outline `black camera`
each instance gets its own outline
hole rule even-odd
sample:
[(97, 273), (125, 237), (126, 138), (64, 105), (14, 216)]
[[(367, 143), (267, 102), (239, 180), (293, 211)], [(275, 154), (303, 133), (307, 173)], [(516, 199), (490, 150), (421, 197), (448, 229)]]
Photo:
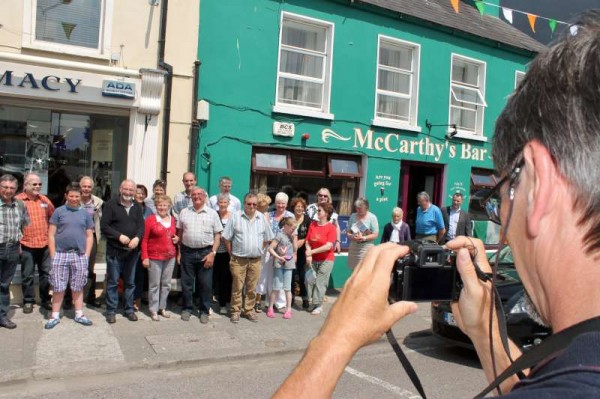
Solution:
[(456, 253), (446, 249), (434, 242), (423, 240), (416, 240), (402, 243), (410, 248), (410, 252), (402, 258), (396, 260), (391, 276), (390, 295), (391, 300), (395, 301), (406, 300), (411, 301), (458, 300), (463, 284), (456, 267)]

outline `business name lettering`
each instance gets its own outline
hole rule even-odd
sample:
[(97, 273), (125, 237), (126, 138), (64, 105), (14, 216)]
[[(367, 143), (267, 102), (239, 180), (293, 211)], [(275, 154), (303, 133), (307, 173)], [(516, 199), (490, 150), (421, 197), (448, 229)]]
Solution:
[[(53, 75), (48, 75), (41, 78), (37, 78), (31, 73), (25, 73), (24, 76), (20, 77), (13, 75), (13, 71), (5, 70), (0, 76), (0, 85), (13, 87), (13, 86), (32, 89), (39, 89), (41, 88), (50, 91), (59, 91), (66, 87), (68, 92), (73, 93), (78, 93), (77, 89), (82, 80), (80, 79), (65, 78), (61, 79), (60, 77)], [(66, 83), (66, 86), (61, 83), (62, 82)]]

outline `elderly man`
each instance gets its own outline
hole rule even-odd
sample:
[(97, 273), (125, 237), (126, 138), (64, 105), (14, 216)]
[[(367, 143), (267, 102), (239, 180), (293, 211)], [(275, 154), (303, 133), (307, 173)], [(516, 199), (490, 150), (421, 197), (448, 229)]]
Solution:
[[(332, 204), (332, 197), (329, 189), (323, 187), (319, 189), (316, 195), (318, 201), (307, 206), (306, 212), (310, 219), (318, 222), (318, 216), (317, 212), (319, 204), (326, 203)], [(341, 241), (340, 243), (341, 232), (338, 221), (338, 214), (334, 211), (330, 218), (329, 222), (333, 224), (336, 228), (336, 241), (334, 245), (334, 250), (339, 253), (341, 250)]]
[(14, 276), (19, 258), (19, 242), (22, 236), (22, 229), (29, 224), (29, 219), (24, 202), (15, 198), (17, 187), (17, 180), (13, 175), (5, 174), (0, 177), (0, 326), (9, 329), (15, 329), (17, 325), (8, 318), (8, 313), (10, 302), (10, 284)]
[[(227, 176), (223, 176), (219, 178), (219, 184), (220, 194), (225, 194), (229, 195), (230, 200), (228, 210), (233, 213), (239, 212), (241, 209), (241, 203), (239, 199), (232, 194), (231, 195), (232, 182), (231, 178)], [(213, 210), (218, 211), (218, 195), (214, 195), (210, 197), (210, 205)]]
[(52, 266), (48, 248), (48, 235), (49, 221), (55, 209), (50, 199), (41, 193), (42, 185), (40, 177), (34, 173), (25, 174), (23, 192), (15, 196), (16, 199), (23, 201), (26, 207), (31, 223), (23, 229), (23, 236), (21, 240), (21, 268), (23, 299), (23, 313), (32, 313), (35, 302), (34, 281), (34, 271), (37, 266), (39, 278), (39, 295), (42, 309), (51, 310), (51, 301), (49, 277)]
[(445, 241), (449, 241), (458, 236), (472, 236), (472, 222), (469, 213), (461, 209), (464, 197), (462, 193), (456, 192), (452, 197), (452, 202), (451, 206), (448, 206), (441, 209), (446, 231), (445, 237)]
[(442, 242), (446, 231), (441, 210), (435, 205), (431, 203), (429, 195), (427, 192), (423, 191), (417, 195), (417, 201), (419, 206), (417, 210), (415, 227), (416, 239), (433, 241), (438, 242)]
[(81, 192), (81, 207), (92, 217), (94, 225), (93, 236), (93, 244), (89, 258), (88, 267), (88, 293), (84, 293), (85, 297), (85, 302), (89, 305), (95, 307), (100, 307), (101, 303), (96, 297), (96, 281), (97, 277), (95, 271), (95, 264), (98, 245), (101, 237), (100, 226), (100, 221), (102, 214), (103, 200), (92, 194), (94, 187), (94, 180), (89, 176), (84, 176), (79, 181)]
[[(577, 23), (565, 29), (562, 38), (532, 62), (524, 79), (508, 99), (507, 105), (496, 122), (492, 156), (497, 170), (502, 177), (494, 190), (501, 203), (490, 201), (485, 205), (491, 220), (502, 224), (502, 230), (512, 249), (517, 271), (531, 300), (531, 310), (542, 322), (551, 326), (554, 335), (524, 355), (509, 341), (510, 351), (518, 367), (512, 365), (504, 382), (494, 381), (488, 389), (495, 387), (508, 398), (597, 398), (600, 391), (600, 292), (600, 193), (597, 183), (600, 179), (600, 135), (598, 113), (600, 106), (600, 10), (587, 11)], [(356, 351), (362, 346), (375, 341), (397, 321), (417, 309), (416, 304), (405, 302), (388, 305), (389, 277), (394, 261), (408, 252), (408, 247), (384, 244), (373, 249), (351, 277), (317, 337), (311, 342), (300, 364), (274, 397), (290, 397), (301, 394), (307, 397), (329, 397), (338, 379)], [(459, 237), (446, 245), (458, 252), (457, 265), (465, 287), (452, 307), (457, 324), (469, 337), (475, 346), (487, 379), (491, 381), (512, 363), (501, 342), (496, 314), (491, 304), (491, 282), (478, 278), (472, 256), (484, 273), (491, 271), (481, 240)], [(522, 369), (525, 377), (521, 380), (513, 373)], [(370, 301), (364, 301), (364, 295), (369, 295)]]
[(208, 323), (212, 297), (212, 280), (214, 259), (220, 244), (221, 233), (223, 229), (218, 213), (206, 205), (207, 194), (204, 189), (197, 187), (191, 188), (192, 207), (181, 210), (177, 224), (177, 234), (180, 238), (181, 268), (181, 278), (183, 301), (181, 319), (189, 322), (193, 308), (192, 296), (195, 282), (196, 290), (200, 297), (199, 311), (200, 315), (200, 322), (204, 324)]
[(181, 192), (175, 195), (173, 203), (173, 213), (176, 218), (178, 218), (180, 212), (184, 209), (192, 206), (191, 190), (196, 187), (197, 181), (195, 174), (191, 172), (185, 172), (183, 175), (182, 181), (184, 185), (184, 191)]
[(243, 212), (234, 214), (227, 224), (223, 233), (227, 250), (231, 256), (230, 267), (232, 278), (231, 314), (229, 320), (233, 323), (239, 323), (242, 304), (242, 292), (245, 286), (245, 291), (243, 316), (255, 323), (258, 319), (254, 310), (256, 295), (256, 287), (261, 270), (261, 256), (266, 246), (274, 237), (270, 227), (263, 214), (257, 211), (258, 197), (253, 193), (249, 193), (244, 196)]
[(116, 323), (116, 313), (118, 302), (118, 295), (117, 290), (119, 278), (122, 276), (125, 287), (125, 303), (124, 316), (131, 321), (138, 321), (133, 307), (135, 286), (135, 269), (139, 256), (139, 245), (144, 233), (144, 220), (142, 207), (133, 200), (137, 185), (131, 180), (124, 180), (121, 184), (119, 190), (119, 196), (107, 201), (104, 206), (102, 216), (100, 221), (101, 231), (107, 242), (106, 258), (107, 262), (107, 267), (106, 322), (111, 323)]

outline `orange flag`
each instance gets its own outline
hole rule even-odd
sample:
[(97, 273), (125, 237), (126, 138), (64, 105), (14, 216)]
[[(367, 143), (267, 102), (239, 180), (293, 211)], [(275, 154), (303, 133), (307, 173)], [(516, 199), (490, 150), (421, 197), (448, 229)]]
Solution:
[(459, 13), (459, 4), (460, 0), (450, 0), (451, 3), (455, 11), (455, 13)]
[(529, 22), (531, 28), (534, 33), (535, 33), (535, 24), (537, 16), (537, 15), (530, 14), (528, 13), (527, 15)]

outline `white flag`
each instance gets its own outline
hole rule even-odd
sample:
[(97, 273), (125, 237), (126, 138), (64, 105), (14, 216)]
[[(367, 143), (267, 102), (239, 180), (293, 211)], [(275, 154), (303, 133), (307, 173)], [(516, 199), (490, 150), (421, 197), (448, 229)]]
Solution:
[(509, 8), (503, 7), (502, 6), (503, 15), (506, 20), (511, 24), (513, 23), (513, 10)]

